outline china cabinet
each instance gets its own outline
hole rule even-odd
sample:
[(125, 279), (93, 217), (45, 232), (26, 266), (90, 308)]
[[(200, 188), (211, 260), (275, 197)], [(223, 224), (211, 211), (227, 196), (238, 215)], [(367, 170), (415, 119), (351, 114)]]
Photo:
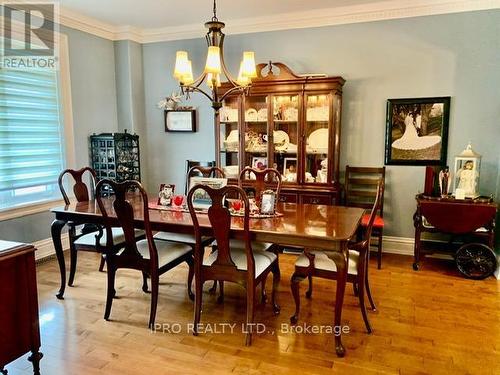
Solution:
[(140, 181), (140, 166), (139, 143), (139, 136), (125, 132), (123, 133), (109, 133), (95, 134), (90, 136), (90, 142), (91, 164), (96, 173), (98, 179), (106, 178), (118, 182), (132, 179)]
[[(229, 95), (224, 102), (216, 122), (216, 154), (218, 166), (222, 168), (229, 179), (237, 179), (240, 171), (247, 166), (259, 168), (272, 167), (281, 172), (283, 184), (279, 201), (319, 204), (337, 204), (340, 198), (339, 164), (341, 117), (342, 87), (345, 81), (342, 77), (330, 77), (319, 75), (296, 75), (283, 63), (257, 64), (257, 78), (252, 81), (251, 88), (244, 94)], [(222, 83), (221, 90), (230, 89), (230, 84)]]

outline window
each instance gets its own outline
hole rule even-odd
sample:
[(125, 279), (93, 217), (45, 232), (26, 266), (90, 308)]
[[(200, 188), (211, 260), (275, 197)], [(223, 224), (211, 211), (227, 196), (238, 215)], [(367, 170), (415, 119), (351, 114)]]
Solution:
[(61, 97), (60, 72), (48, 69), (0, 69), (0, 210), (4, 210), (44, 202), (61, 198), (57, 183), (58, 175), (66, 167), (65, 136), (64, 122), (66, 118), (62, 112)]

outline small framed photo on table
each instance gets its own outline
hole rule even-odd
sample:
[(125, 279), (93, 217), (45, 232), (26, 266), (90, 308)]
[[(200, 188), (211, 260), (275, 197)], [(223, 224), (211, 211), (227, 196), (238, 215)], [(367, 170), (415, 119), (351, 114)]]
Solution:
[(274, 215), (276, 210), (276, 204), (277, 200), (276, 197), (276, 193), (272, 190), (266, 190), (261, 193), (260, 206), (260, 213), (264, 215)]
[(178, 110), (165, 110), (165, 132), (196, 132), (196, 109), (180, 109)]
[(173, 199), (175, 185), (171, 184), (161, 184), (160, 186), (158, 198), (158, 203), (156, 203), (160, 206), (170, 206), (172, 203), (172, 197)]

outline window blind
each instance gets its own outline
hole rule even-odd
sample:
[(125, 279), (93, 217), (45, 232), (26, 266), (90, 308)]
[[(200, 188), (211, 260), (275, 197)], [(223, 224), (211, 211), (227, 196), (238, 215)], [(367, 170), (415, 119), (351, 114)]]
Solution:
[(56, 198), (58, 194), (57, 183), (58, 176), (64, 167), (63, 131), (59, 101), (58, 78), (58, 72), (47, 69), (37, 69), (32, 68), (24, 70), (0, 69), (0, 209)]

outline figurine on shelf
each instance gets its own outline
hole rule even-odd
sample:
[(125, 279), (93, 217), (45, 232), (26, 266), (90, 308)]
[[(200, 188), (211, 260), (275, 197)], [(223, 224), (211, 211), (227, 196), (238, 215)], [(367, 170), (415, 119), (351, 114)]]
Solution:
[(328, 159), (325, 159), (321, 161), (321, 169), (318, 171), (316, 179), (316, 182), (322, 183), (326, 183), (327, 181), (327, 175)]
[(306, 182), (310, 183), (314, 183), (315, 181), (315, 179), (310, 172), (306, 172), (305, 174), (305, 178)]
[(476, 198), (479, 194), (479, 180), (481, 161), (481, 155), (475, 152), (472, 148), (471, 143), (469, 143), (464, 151), (455, 157), (454, 178), (454, 183), (455, 195), (463, 195), (467, 198)]
[(449, 171), (449, 167), (447, 165), (444, 169), (439, 172), (439, 181), (440, 193), (442, 197), (449, 195), (449, 192), (451, 180), (451, 175)]
[(463, 167), (457, 172), (458, 184), (457, 188), (465, 191), (466, 196), (471, 196), (475, 195), (476, 188), (475, 183), (476, 177), (475, 172), (473, 169), (473, 161), (470, 160), (465, 162)]

